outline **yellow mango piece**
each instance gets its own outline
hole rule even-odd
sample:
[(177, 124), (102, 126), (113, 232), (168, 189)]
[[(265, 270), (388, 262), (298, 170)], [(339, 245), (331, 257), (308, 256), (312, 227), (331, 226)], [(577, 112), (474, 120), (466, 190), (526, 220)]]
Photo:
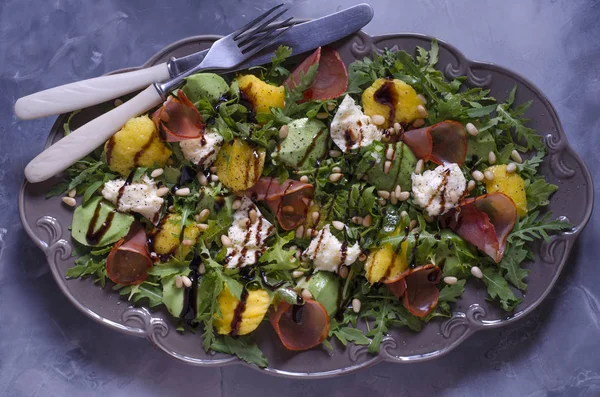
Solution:
[(364, 113), (369, 116), (380, 115), (385, 118), (384, 126), (391, 126), (396, 122), (404, 124), (410, 123), (420, 117), (416, 107), (422, 104), (415, 91), (411, 86), (400, 80), (396, 79), (391, 80), (389, 79), (381, 78), (374, 81), (375, 82), (362, 93), (362, 104)]
[(255, 113), (270, 113), (270, 107), (280, 108), (284, 108), (284, 101), (285, 91), (283, 86), (273, 86), (261, 80), (257, 77), (253, 75), (242, 75), (237, 78), (238, 85), (241, 93), (244, 97), (244, 99), (251, 103)]
[[(245, 307), (241, 315), (241, 320), (237, 331), (237, 335), (245, 335), (255, 330), (263, 319), (269, 307), (270, 303), (269, 294), (264, 290), (247, 290), (248, 295), (245, 303)], [(231, 327), (235, 312), (240, 302), (237, 298), (232, 295), (226, 285), (217, 298), (222, 317), (215, 315), (215, 319), (214, 323), (216, 329), (219, 334), (229, 334), (233, 331)]]
[(393, 247), (389, 244), (385, 244), (380, 248), (372, 251), (369, 255), (365, 264), (365, 271), (367, 280), (372, 284), (383, 280), (384, 279), (393, 279), (397, 277), (408, 268), (407, 256), (406, 253), (408, 246), (408, 241), (401, 242), (401, 249), (399, 253), (396, 253)]
[(134, 167), (151, 167), (155, 165), (158, 167), (163, 167), (172, 153), (170, 149), (162, 142), (159, 136), (154, 123), (147, 115), (142, 116), (129, 119), (125, 125), (106, 142), (104, 148), (108, 164), (110, 169), (124, 176), (128, 175)]
[[(154, 251), (159, 255), (177, 254), (180, 244), (181, 216), (177, 214), (169, 214), (161, 223), (160, 230), (154, 236)], [(195, 223), (185, 227), (184, 230), (183, 240), (190, 240), (194, 243), (190, 246), (182, 245), (181, 253), (184, 258), (190, 251), (193, 245), (195, 244), (200, 231)]]
[(488, 168), (494, 175), (494, 179), (491, 181), (485, 180), (487, 193), (501, 192), (510, 197), (513, 201), (517, 209), (517, 213), (521, 218), (527, 214), (527, 204), (525, 184), (523, 179), (518, 173), (507, 173), (506, 171), (507, 165), (503, 164), (504, 165), (495, 165)]
[(242, 191), (254, 186), (262, 174), (264, 167), (265, 157), (266, 153), (264, 149), (255, 148), (243, 140), (237, 139), (224, 145), (219, 152), (214, 165), (217, 167), (217, 175), (223, 184), (234, 191)]

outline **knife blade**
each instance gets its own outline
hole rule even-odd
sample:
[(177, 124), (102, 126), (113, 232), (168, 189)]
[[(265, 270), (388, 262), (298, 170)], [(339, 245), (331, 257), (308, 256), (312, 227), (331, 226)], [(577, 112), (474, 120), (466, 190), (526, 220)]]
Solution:
[[(174, 59), (158, 65), (130, 72), (121, 73), (89, 79), (52, 88), (20, 98), (15, 102), (15, 114), (22, 119), (32, 119), (69, 112), (102, 103), (144, 88), (156, 82), (162, 82), (181, 74), (200, 64), (209, 50), (204, 50), (193, 54)], [(367, 4), (363, 3), (324, 17), (295, 25), (285, 33), (271, 46), (231, 71), (235, 71), (270, 63), (273, 49), (280, 45), (285, 45), (292, 48), (294, 56), (336, 41), (359, 30), (373, 18), (373, 9)]]
[[(292, 48), (292, 56), (304, 53), (334, 42), (359, 30), (373, 19), (373, 10), (370, 5), (363, 3), (323, 17), (295, 25), (288, 32), (284, 33), (275, 45), (239, 65), (235, 70), (241, 70), (269, 63), (272, 55), (274, 46), (284, 45)], [(201, 63), (208, 51), (207, 49), (183, 57), (171, 59), (168, 63), (170, 75), (174, 77)]]

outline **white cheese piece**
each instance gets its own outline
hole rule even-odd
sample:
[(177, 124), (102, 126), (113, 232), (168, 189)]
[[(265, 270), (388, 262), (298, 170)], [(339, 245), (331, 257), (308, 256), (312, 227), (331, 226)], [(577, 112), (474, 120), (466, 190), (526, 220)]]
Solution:
[[(274, 229), (273, 225), (264, 218), (254, 203), (247, 196), (241, 199), (242, 204), (239, 209), (233, 214), (233, 223), (228, 232), (228, 236), (232, 243), (231, 247), (227, 247), (226, 264), (227, 268), (243, 267), (249, 265), (255, 264), (262, 253), (266, 249), (265, 244), (265, 240), (273, 233)], [(251, 223), (249, 212), (254, 209), (257, 215), (255, 221)], [(240, 225), (240, 220), (249, 219), (245, 227)]]
[(180, 142), (180, 147), (185, 158), (195, 164), (207, 168), (216, 160), (219, 151), (223, 142), (223, 138), (217, 133), (213, 131), (205, 133), (202, 138), (184, 140)]
[(356, 261), (361, 252), (360, 246), (356, 243), (352, 246), (346, 246), (335, 237), (330, 231), (330, 225), (326, 224), (311, 241), (308, 248), (304, 251), (303, 255), (313, 261), (313, 266), (315, 270), (329, 271), (337, 273), (341, 264), (350, 265)]
[(412, 173), (412, 189), (413, 201), (422, 208), (424, 208), (430, 216), (442, 215), (456, 206), (466, 189), (466, 180), (459, 166), (455, 163), (448, 164), (439, 166), (433, 170), (428, 170), (420, 174)]
[(117, 210), (121, 212), (136, 212), (142, 215), (148, 219), (153, 221), (155, 214), (159, 212), (164, 202), (162, 198), (157, 195), (157, 189), (156, 182), (145, 174), (141, 179), (126, 186), (119, 198), (119, 192), (125, 183), (125, 179), (121, 179), (105, 182), (102, 192), (103, 197), (117, 206)]
[(367, 146), (373, 142), (381, 139), (383, 133), (372, 122), (370, 117), (364, 114), (361, 109), (349, 95), (346, 96), (339, 107), (331, 123), (330, 130), (331, 137), (335, 144), (344, 152), (361, 147)]

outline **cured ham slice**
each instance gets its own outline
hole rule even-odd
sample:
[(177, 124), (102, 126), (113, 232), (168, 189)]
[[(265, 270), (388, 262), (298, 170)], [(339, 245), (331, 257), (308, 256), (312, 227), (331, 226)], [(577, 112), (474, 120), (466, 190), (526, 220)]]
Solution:
[(410, 148), (416, 156), (426, 161), (430, 160), (437, 164), (452, 163), (456, 163), (460, 166), (464, 163), (468, 149), (467, 138), (464, 126), (458, 122), (446, 120), (432, 126), (411, 130), (404, 132), (401, 138)]
[(275, 331), (283, 344), (287, 349), (296, 351), (309, 349), (322, 343), (329, 334), (330, 324), (329, 317), (325, 308), (318, 302), (312, 299), (306, 299), (304, 305), (291, 305), (282, 301), (270, 314), (270, 321)]
[(164, 139), (169, 142), (177, 142), (192, 139), (196, 139), (202, 137), (204, 126), (201, 115), (195, 106), (186, 96), (182, 90), (177, 91), (177, 98), (171, 96), (164, 102), (163, 106), (153, 113), (152, 118), (159, 132)]
[(292, 230), (304, 223), (308, 209), (308, 204), (313, 197), (314, 189), (313, 185), (298, 181), (289, 179), (280, 184), (277, 178), (267, 177), (261, 177), (257, 183), (251, 188), (245, 191), (244, 195), (249, 197), (254, 200), (265, 201), (266, 203), (276, 216), (281, 227), (285, 230)]
[(419, 317), (423, 317), (429, 313), (437, 305), (439, 297), (439, 290), (437, 286), (441, 278), (442, 272), (438, 266), (432, 264), (429, 264), (412, 269), (408, 269), (397, 278), (386, 282), (389, 290), (395, 295), (402, 300), (403, 304), (408, 311), (414, 315)]
[(107, 274), (110, 280), (118, 284), (127, 285), (139, 284), (148, 278), (148, 271), (152, 266), (152, 261), (149, 254), (146, 233), (142, 225), (135, 223), (126, 237), (117, 242), (110, 252), (107, 258), (106, 265)]
[(339, 54), (336, 50), (327, 47), (319, 48), (307, 58), (294, 70), (290, 76), (283, 84), (291, 90), (301, 83), (301, 75), (306, 75), (310, 67), (318, 62), (318, 67), (316, 75), (310, 87), (304, 91), (304, 101), (313, 100), (324, 100), (336, 98), (346, 92), (348, 85), (348, 76), (346, 67)]
[(502, 259), (506, 245), (506, 239), (514, 227), (517, 217), (516, 207), (511, 198), (502, 193), (496, 192), (464, 200), (457, 208), (446, 215), (442, 220), (443, 225), (450, 228), (461, 237), (491, 257), (497, 264)]

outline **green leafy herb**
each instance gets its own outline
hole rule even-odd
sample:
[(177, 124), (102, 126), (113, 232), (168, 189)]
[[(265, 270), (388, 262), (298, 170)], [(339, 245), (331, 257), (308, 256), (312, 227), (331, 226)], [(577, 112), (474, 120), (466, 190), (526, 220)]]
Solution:
[(550, 233), (571, 229), (572, 225), (566, 221), (558, 220), (550, 220), (551, 213), (547, 213), (540, 217), (539, 211), (534, 211), (518, 221), (508, 237), (508, 242), (517, 245), (521, 245), (526, 242), (530, 242), (536, 239), (543, 239), (548, 242)]
[(526, 190), (527, 204), (528, 211), (531, 211), (539, 207), (545, 206), (549, 204), (549, 199), (552, 194), (558, 189), (558, 186), (546, 182), (543, 178), (540, 178), (535, 180), (527, 186)]
[(268, 361), (266, 357), (255, 343), (250, 336), (244, 336), (232, 337), (227, 335), (217, 337), (211, 345), (211, 349), (218, 352), (235, 355), (242, 360), (248, 363), (257, 365), (258, 367), (263, 368), (268, 367)]
[(497, 270), (492, 267), (486, 267), (482, 269), (484, 275), (483, 280), (487, 288), (488, 295), (491, 300), (498, 300), (505, 311), (511, 312), (522, 300), (516, 297), (514, 293), (510, 288), (506, 280)]

